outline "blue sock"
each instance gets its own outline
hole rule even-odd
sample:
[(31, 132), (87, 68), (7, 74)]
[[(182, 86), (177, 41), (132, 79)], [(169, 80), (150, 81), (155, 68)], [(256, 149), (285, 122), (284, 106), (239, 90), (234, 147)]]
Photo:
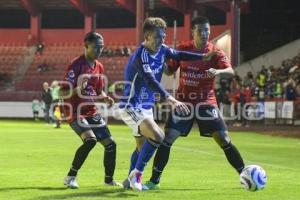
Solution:
[(158, 148), (159, 144), (158, 144), (153, 141), (149, 141), (149, 139), (147, 139), (143, 145), (137, 161), (135, 168), (140, 171), (143, 172), (145, 167), (147, 163), (151, 158), (155, 152), (156, 149)]
[(136, 149), (135, 150), (133, 153), (132, 152), (130, 166), (129, 173), (130, 175), (130, 172), (134, 169), (138, 159), (139, 155), (140, 152)]

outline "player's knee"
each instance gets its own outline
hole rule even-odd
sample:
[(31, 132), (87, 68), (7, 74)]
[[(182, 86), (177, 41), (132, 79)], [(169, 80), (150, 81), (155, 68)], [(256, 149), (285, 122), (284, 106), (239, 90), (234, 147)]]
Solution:
[(220, 139), (220, 147), (224, 149), (225, 148), (227, 148), (230, 144), (231, 146), (231, 141), (229, 137), (227, 136), (223, 137)]
[(148, 141), (151, 145), (157, 148), (162, 144), (162, 142), (160, 143), (156, 142), (158, 141), (153, 140), (150, 138), (149, 137)]
[(93, 137), (89, 137), (84, 140), (84, 145), (88, 146), (90, 149), (94, 148), (95, 144), (96, 146), (97, 140), (97, 139)]
[(165, 135), (164, 142), (168, 143), (168, 144), (172, 145), (175, 141), (180, 135), (180, 132), (174, 129), (166, 129), (165, 131)]
[(230, 137), (229, 137), (227, 132), (225, 131), (218, 131), (220, 132), (215, 132), (213, 135), (214, 138), (220, 147), (224, 149), (225, 148), (229, 145), (230, 145), (231, 141)]
[(165, 140), (160, 144), (168, 148), (171, 148), (172, 147), (172, 143), (169, 143), (169, 142)]
[(164, 133), (160, 130), (155, 132), (157, 133), (155, 134), (153, 140), (157, 143), (161, 144), (163, 141), (165, 137)]
[(116, 144), (113, 140), (111, 143), (105, 146), (105, 151), (107, 152), (111, 152), (116, 151), (117, 144), (116, 146)]

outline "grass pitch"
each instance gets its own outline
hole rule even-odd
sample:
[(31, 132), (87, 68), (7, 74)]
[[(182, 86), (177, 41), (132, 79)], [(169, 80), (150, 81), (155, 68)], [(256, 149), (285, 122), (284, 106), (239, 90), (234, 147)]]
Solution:
[[(170, 160), (161, 180), (161, 191), (136, 192), (103, 186), (103, 147), (98, 144), (91, 153), (79, 173), (79, 180), (80, 189), (76, 190), (66, 189), (63, 184), (63, 179), (67, 172), (76, 149), (82, 142), (66, 124), (59, 130), (40, 122), (0, 120), (0, 200), (41, 200), (80, 199), (84, 200), (105, 199), (132, 199), (147, 200), (151, 199), (176, 200), (188, 199), (219, 200), (300, 200), (300, 139), (283, 138), (263, 135), (252, 133), (232, 132), (231, 137), (234, 143), (239, 149), (247, 164), (259, 164), (266, 170), (268, 177), (266, 189), (256, 192), (250, 192), (243, 189), (240, 185), (238, 176), (228, 163), (222, 151), (212, 139), (200, 137), (196, 129), (186, 138), (181, 138), (174, 144)], [(117, 143), (117, 165), (115, 175), (116, 181), (121, 181), (127, 176), (130, 155), (135, 146), (130, 129), (123, 125), (110, 125), (109, 127)], [(148, 180), (151, 171), (152, 161), (150, 161), (145, 171), (143, 181)]]

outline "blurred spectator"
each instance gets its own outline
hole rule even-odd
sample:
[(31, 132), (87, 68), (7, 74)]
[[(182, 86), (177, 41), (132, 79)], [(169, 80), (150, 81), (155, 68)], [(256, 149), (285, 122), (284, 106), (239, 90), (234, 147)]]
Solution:
[(257, 100), (260, 101), (265, 101), (265, 91), (263, 87), (260, 87), (258, 93), (258, 95)]
[(53, 109), (52, 111), (53, 115), (52, 116), (55, 123), (55, 128), (60, 128), (61, 122), (61, 114), (60, 103), (60, 99), (59, 95), (60, 87), (58, 83), (58, 81), (54, 80), (51, 84), (51, 88), (52, 88), (51, 92), (52, 98)]
[(265, 85), (266, 80), (266, 76), (264, 72), (262, 71), (260, 72), (259, 72), (256, 79), (257, 81), (257, 85), (261, 88), (263, 88)]
[(45, 122), (49, 124), (50, 123), (51, 123), (50, 113), (50, 109), (52, 101), (51, 88), (50, 88), (48, 83), (46, 82), (44, 82), (43, 84), (42, 99), (43, 103), (44, 101), (44, 114)]
[(278, 79), (275, 84), (275, 86), (274, 97), (281, 98), (282, 96), (283, 91), (282, 90), (282, 85), (280, 81)]
[(286, 87), (285, 88), (285, 99), (289, 101), (293, 101), (296, 100), (296, 96), (295, 83), (293, 80), (294, 79), (289, 79)]
[(45, 45), (42, 43), (38, 43), (37, 46), (36, 54), (37, 53), (41, 55), (43, 54), (43, 52)]
[(252, 72), (248, 71), (250, 72), (247, 72), (247, 74), (244, 78), (243, 84), (244, 86), (248, 86), (251, 87), (253, 85), (254, 79)]
[(266, 78), (268, 75), (268, 69), (264, 66), (266, 65), (262, 65), (261, 73), (265, 75)]
[(106, 49), (107, 53), (108, 58), (109, 57), (114, 56), (114, 53), (112, 48), (108, 46)]
[(122, 49), (119, 45), (114, 51), (114, 55), (117, 56), (123, 56), (123, 47)]
[(32, 102), (32, 106), (33, 116), (35, 121), (38, 121), (39, 111), (41, 107), (40, 101), (34, 97), (33, 101)]
[(230, 90), (232, 93), (236, 93), (234, 92), (239, 88), (240, 82), (240, 77), (237, 75), (236, 75), (231, 79), (230, 86)]
[(274, 94), (276, 85), (276, 83), (274, 79), (270, 79), (270, 80), (266, 82), (265, 91), (265, 96), (269, 99), (270, 99), (274, 98)]
[[(252, 94), (251, 99), (259, 101), (271, 100), (274, 98), (284, 98), (288, 100), (294, 100), (298, 97), (300, 97), (300, 66), (299, 68), (300, 60), (300, 52), (296, 56), (290, 59), (286, 59), (282, 61), (281, 66), (277, 67), (270, 65), (267, 69), (263, 64), (261, 69), (257, 73), (256, 77), (254, 79), (252, 72), (249, 71), (242, 81), (243, 82), (244, 90), (248, 90)], [(231, 80), (230, 87), (230, 92), (229, 96), (234, 97), (238, 92), (238, 85), (241, 81), (236, 77)], [(220, 79), (221, 88), (224, 84)], [(232, 103), (237, 99), (232, 98)]]
[(126, 46), (124, 46), (123, 49), (123, 55), (126, 56), (130, 56), (131, 55), (131, 51), (130, 48), (129, 48)]
[(40, 73), (46, 72), (51, 70), (51, 66), (50, 68), (44, 61), (43, 63), (38, 65), (37, 67), (37, 71)]

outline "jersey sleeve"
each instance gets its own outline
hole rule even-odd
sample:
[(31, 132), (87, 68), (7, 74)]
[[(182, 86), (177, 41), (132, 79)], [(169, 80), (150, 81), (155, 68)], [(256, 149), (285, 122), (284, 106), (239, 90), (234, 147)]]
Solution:
[(76, 73), (75, 67), (73, 66), (76, 66), (72, 63), (68, 65), (67, 70), (65, 74), (65, 76), (64, 80), (68, 82), (74, 87), (76, 87), (77, 83), (77, 80), (78, 76), (77, 78), (75, 71)]
[(149, 64), (147, 61), (146, 55), (144, 54), (140, 54), (140, 56), (136, 56), (132, 63), (138, 74), (138, 76), (142, 78), (147, 86), (152, 90), (155, 92), (158, 92), (161, 96), (164, 99), (171, 95), (163, 88), (159, 81), (157, 81), (153, 74)]
[(68, 84), (62, 84), (59, 86), (63, 89), (71, 89), (70, 86), (74, 89), (76, 86), (77, 88), (77, 82), (78, 76), (76, 72), (75, 64), (74, 63), (70, 63), (67, 68), (64, 78), (64, 81), (68, 82)]
[(167, 65), (168, 71), (172, 72), (172, 73), (176, 71), (177, 71), (177, 70), (180, 66), (180, 62), (177, 60), (172, 59), (168, 59), (166, 63)]
[(167, 46), (163, 46), (165, 47), (165, 52), (166, 58), (170, 58), (176, 60), (180, 60), (184, 61), (191, 60), (198, 60), (203, 58), (204, 54), (200, 53), (195, 53), (186, 51), (176, 50)]
[(215, 68), (218, 69), (224, 69), (232, 66), (231, 65), (231, 64), (229, 59), (225, 53), (224, 51), (218, 49), (217, 52), (217, 54), (214, 59), (215, 64)]

